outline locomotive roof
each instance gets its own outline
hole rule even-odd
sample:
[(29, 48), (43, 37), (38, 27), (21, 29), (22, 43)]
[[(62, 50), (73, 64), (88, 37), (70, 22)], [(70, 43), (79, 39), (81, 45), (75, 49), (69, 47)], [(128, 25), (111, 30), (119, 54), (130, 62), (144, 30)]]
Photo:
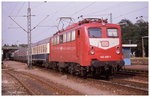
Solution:
[(45, 39), (44, 39), (32, 44), (32, 47), (35, 46), (47, 43), (49, 43), (50, 37), (49, 37)]
[(78, 22), (79, 23), (75, 23), (71, 25), (70, 25), (64, 29), (62, 30), (60, 30), (54, 34), (52, 35), (55, 36), (56, 36), (67, 31), (72, 30), (75, 28), (76, 28), (89, 25), (95, 25), (99, 24), (103, 25), (103, 22), (105, 26), (119, 26), (116, 24), (112, 24), (107, 22), (107, 19), (103, 20), (99, 18), (86, 18), (84, 19), (83, 20)]

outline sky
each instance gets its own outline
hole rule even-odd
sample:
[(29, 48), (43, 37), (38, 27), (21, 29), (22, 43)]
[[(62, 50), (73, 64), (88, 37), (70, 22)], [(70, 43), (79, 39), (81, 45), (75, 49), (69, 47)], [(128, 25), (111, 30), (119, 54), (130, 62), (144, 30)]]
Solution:
[[(148, 2), (144, 1), (137, 1), (139, 2), (134, 1), (114, 2), (106, 1), (108, 2), (100, 1), (81, 1), (83, 2), (77, 1), (73, 1), (69, 2), (69, 1), (64, 2), (56, 1), (58, 2), (51, 1), (43, 2), (37, 1), (39, 2), (32, 1), (31, 3), (30, 1), (31, 12), (33, 16), (31, 18), (31, 28), (38, 26), (31, 32), (32, 34), (32, 43), (34, 43), (41, 40), (51, 36), (58, 31), (57, 27), (59, 23), (59, 18), (62, 17), (70, 17), (74, 18), (74, 22), (78, 22), (80, 19), (77, 18), (82, 15), (84, 16), (82, 17), (96, 17), (105, 19), (107, 18), (109, 23), (110, 21), (110, 13), (112, 13), (112, 21), (115, 25), (116, 24), (123, 19), (129, 19), (132, 23), (136, 23), (137, 20), (136, 17), (143, 16), (142, 20), (147, 21), (148, 21)], [(1, 11), (2, 17), (2, 45), (7, 44), (11, 45), (12, 44), (26, 44), (27, 42), (27, 32), (24, 31), (15, 24), (9, 17), (10, 16), (20, 25), (25, 29), (27, 29), (27, 19), (26, 15), (27, 15), (28, 2), (19, 1), (15, 2), (8, 1), (10, 2), (3, 1), (2, 4), (2, 13)], [(61, 27), (61, 23), (60, 26), (58, 27)]]

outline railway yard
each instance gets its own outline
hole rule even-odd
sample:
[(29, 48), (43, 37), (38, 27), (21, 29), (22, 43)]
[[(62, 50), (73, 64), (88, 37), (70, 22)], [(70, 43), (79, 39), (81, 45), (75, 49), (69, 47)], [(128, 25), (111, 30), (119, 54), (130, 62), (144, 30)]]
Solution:
[[(122, 70), (117, 73), (111, 78), (109, 80), (105, 80), (103, 77), (99, 78), (92, 78), (90, 75), (85, 79), (78, 76), (74, 76), (70, 74), (63, 73), (57, 72), (53, 70), (35, 66), (33, 66), (33, 68), (29, 70), (27, 68), (27, 64), (19, 62), (13, 61), (4, 61), (2, 67), (3, 65), (2, 72), (2, 95), (148, 95), (149, 90), (148, 87), (148, 66), (146, 65), (141, 65), (142, 70), (138, 70), (140, 69), (138, 68), (140, 65), (135, 66), (133, 65), (124, 67)], [(137, 67), (137, 69), (134, 68)]]

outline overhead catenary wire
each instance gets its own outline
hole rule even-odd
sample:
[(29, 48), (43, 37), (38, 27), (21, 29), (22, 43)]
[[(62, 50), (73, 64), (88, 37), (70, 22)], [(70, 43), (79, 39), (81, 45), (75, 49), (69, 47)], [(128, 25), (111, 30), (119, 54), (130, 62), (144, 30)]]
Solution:
[(121, 4), (122, 3), (118, 3), (116, 4), (111, 6), (104, 9), (93, 12), (92, 12), (88, 14), (85, 15), (89, 15), (94, 14), (100, 12), (105, 12), (103, 11), (107, 10), (111, 8), (112, 10), (112, 6), (114, 9), (114, 6), (119, 7), (117, 5)]
[(145, 7), (138, 9), (133, 10), (123, 14), (113, 18), (114, 19), (116, 19), (120, 17), (120, 16), (132, 14), (135, 12), (139, 11), (148, 7), (147, 5), (146, 7)]
[(39, 22), (36, 26), (31, 29), (31, 31), (35, 29), (37, 27), (45, 20), (50, 16), (48, 14), (44, 19)]
[[(62, 7), (58, 10), (54, 12), (49, 16), (54, 17), (54, 15), (55, 15), (59, 12), (63, 10), (68, 7), (68, 4), (70, 5), (70, 3), (68, 3), (64, 5), (66, 6), (62, 8)], [(45, 27), (49, 27), (50, 28), (54, 26), (42, 26)], [(37, 27), (43, 27), (38, 25), (35, 27), (39, 26)], [(57, 29), (58, 31), (58, 26)], [(47, 16), (46, 18), (48, 18)], [(45, 20), (44, 18), (43, 20)], [(50, 17), (50, 19), (51, 19), (51, 18)], [(33, 28), (34, 28), (34, 27), (33, 26)], [(39, 32), (39, 34), (40, 34), (40, 33)], [(38, 34), (37, 33), (37, 35), (38, 35)]]
[(27, 31), (20, 25), (13, 19), (11, 19), (13, 18), (9, 16), (12, 21), (13, 21), (21, 28), (26, 32), (29, 32)]
[(75, 12), (70, 16), (72, 16), (86, 9), (91, 6), (95, 3), (97, 2), (93, 2), (88, 5), (79, 10)]
[(14, 21), (15, 19), (18, 15), (24, 6), (25, 4), (25, 2), (23, 2), (22, 6), (21, 6), (17, 12), (17, 13), (14, 18)]

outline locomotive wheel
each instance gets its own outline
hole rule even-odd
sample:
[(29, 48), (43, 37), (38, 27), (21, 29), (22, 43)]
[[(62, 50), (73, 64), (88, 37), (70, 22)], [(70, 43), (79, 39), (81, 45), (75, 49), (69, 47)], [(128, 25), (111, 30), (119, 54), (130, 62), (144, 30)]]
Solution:
[(52, 65), (52, 69), (56, 71), (58, 71), (57, 64), (58, 63), (53, 63)]
[(74, 73), (74, 64), (70, 64), (68, 68), (68, 72), (73, 75)]
[(110, 79), (110, 70), (109, 69), (105, 71), (105, 79), (108, 80)]
[(59, 67), (58, 67), (58, 71), (62, 73), (63, 73), (63, 68)]
[(80, 76), (84, 78), (87, 78), (87, 73), (85, 68), (83, 67), (81, 67), (80, 70)]
[(79, 76), (80, 74), (80, 65), (79, 64), (75, 64), (74, 69), (75, 67), (75, 75)]

